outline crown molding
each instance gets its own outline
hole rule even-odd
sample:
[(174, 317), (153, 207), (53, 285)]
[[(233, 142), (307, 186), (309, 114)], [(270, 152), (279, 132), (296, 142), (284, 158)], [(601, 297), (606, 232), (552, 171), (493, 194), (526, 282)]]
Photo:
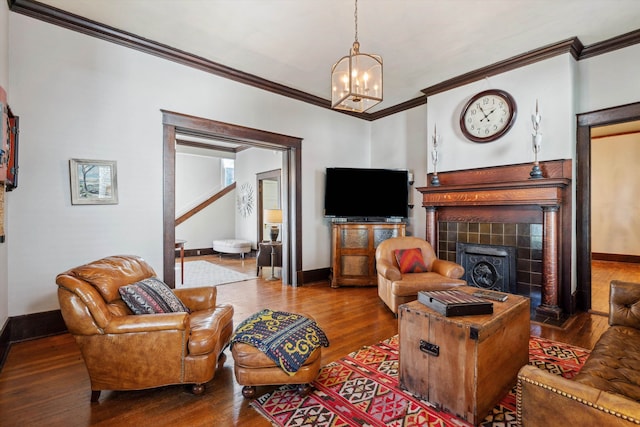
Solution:
[(521, 54), (500, 62), (467, 73), (421, 90), (424, 95), (372, 113), (359, 113), (331, 109), (331, 101), (206, 59), (172, 47), (108, 26), (33, 0), (7, 0), (10, 10), (33, 18), (159, 57), (191, 67), (231, 80), (293, 99), (365, 120), (372, 121), (426, 104), (428, 96), (455, 88), (494, 75), (502, 73), (562, 54), (569, 53), (577, 60), (588, 58), (640, 43), (640, 29), (585, 47), (577, 37), (572, 38)]

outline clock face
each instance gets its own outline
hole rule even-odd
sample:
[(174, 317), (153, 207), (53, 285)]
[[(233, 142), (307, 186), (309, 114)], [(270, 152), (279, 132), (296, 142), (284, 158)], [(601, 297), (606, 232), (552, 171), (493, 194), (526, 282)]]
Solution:
[(460, 119), (461, 130), (466, 137), (472, 141), (477, 142), (491, 142), (503, 136), (512, 126), (515, 121), (516, 115), (516, 105), (514, 100), (507, 92), (499, 90), (487, 90), (472, 97), (463, 109)]

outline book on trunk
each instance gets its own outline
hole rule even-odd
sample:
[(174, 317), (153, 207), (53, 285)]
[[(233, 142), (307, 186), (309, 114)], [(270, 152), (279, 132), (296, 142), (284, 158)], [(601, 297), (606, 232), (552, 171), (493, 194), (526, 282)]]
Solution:
[(422, 291), (418, 292), (418, 301), (428, 307), (447, 317), (454, 316), (493, 314), (493, 303), (458, 290), (443, 290), (441, 291)]

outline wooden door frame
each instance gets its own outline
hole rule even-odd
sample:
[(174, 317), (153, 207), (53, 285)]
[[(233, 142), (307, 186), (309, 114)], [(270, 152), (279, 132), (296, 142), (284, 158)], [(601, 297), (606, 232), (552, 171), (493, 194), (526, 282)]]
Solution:
[(175, 288), (175, 176), (176, 134), (193, 135), (256, 147), (279, 150), (285, 152), (283, 170), (283, 185), (282, 204), (287, 203), (288, 209), (287, 221), (283, 228), (283, 238), (290, 249), (287, 253), (287, 260), (283, 260), (283, 284), (297, 286), (302, 272), (301, 154), (302, 138), (294, 137), (217, 121), (164, 110), (161, 110), (163, 117), (163, 272), (164, 280), (170, 287)]
[(576, 299), (577, 308), (586, 311), (591, 308), (591, 128), (637, 120), (640, 120), (640, 102), (577, 115), (576, 156), (577, 171), (576, 196), (576, 232), (577, 276)]

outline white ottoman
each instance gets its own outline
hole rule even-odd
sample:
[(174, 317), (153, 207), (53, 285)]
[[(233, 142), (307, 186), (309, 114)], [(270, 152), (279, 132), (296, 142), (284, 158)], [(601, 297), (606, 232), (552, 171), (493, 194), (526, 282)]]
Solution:
[(245, 240), (233, 239), (226, 239), (222, 240), (213, 240), (213, 250), (222, 253), (240, 254), (244, 260), (244, 254), (251, 251), (251, 242)]

